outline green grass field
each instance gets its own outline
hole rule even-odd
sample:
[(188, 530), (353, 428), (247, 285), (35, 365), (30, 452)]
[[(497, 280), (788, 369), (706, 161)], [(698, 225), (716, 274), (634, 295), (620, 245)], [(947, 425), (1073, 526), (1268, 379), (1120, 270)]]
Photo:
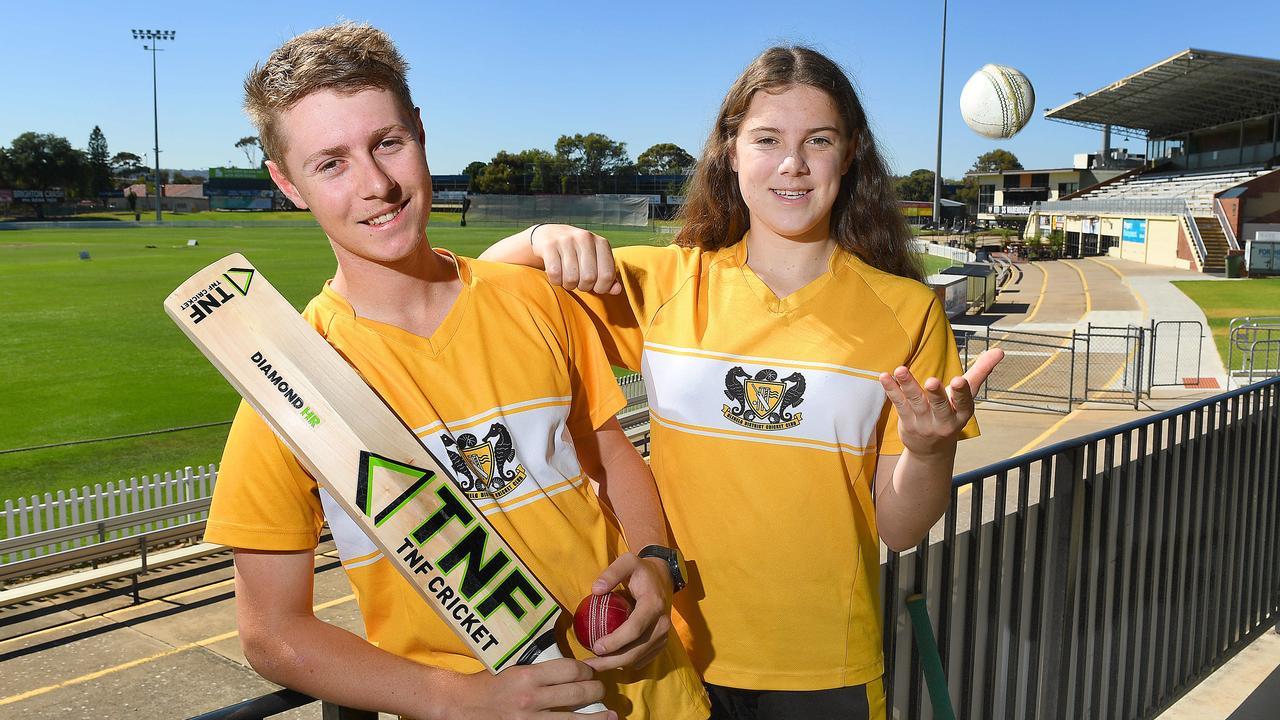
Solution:
[[(236, 394), (163, 313), (161, 302), (168, 292), (201, 267), (231, 252), (243, 252), (300, 309), (332, 273), (335, 261), (319, 227), (255, 228), (249, 223), (241, 227), (198, 228), (142, 227), (0, 231), (0, 309), (5, 321), (5, 352), (0, 355), (0, 377), (4, 378), (5, 395), (0, 407), (0, 451), (89, 440), (230, 421), (237, 403)], [(0, 500), (158, 473), (218, 461), (228, 425), (224, 425), (18, 452), (0, 452)], [(456, 227), (456, 216), (435, 216), (428, 232), (432, 243), (472, 257), (512, 228)], [(655, 237), (649, 230), (612, 230), (605, 233), (618, 245), (669, 241), (670, 235)], [(927, 256), (930, 273), (950, 263), (940, 258)], [(186, 247), (189, 239), (198, 240), (198, 247)], [(91, 260), (77, 259), (86, 250)]]
[[(301, 309), (333, 272), (334, 259), (320, 228), (153, 228), (0, 231), (0, 312), (4, 316), (5, 342), (0, 367), (6, 393), (0, 405), (0, 450), (94, 439), (230, 420), (238, 401), (235, 393), (165, 315), (160, 304), (167, 293), (201, 267), (230, 252), (244, 252), (285, 296)], [(0, 500), (46, 491), (76, 487), (218, 461), (227, 429), (226, 425), (126, 439), (0, 454)], [(472, 257), (512, 229), (432, 225), (428, 232), (433, 243)], [(650, 231), (610, 231), (609, 236), (620, 245), (655, 241)], [(91, 260), (78, 260), (79, 251), (89, 251)], [(198, 247), (186, 247), (189, 238), (199, 240)]]
[[(1226, 282), (1218, 281), (1178, 281), (1173, 284), (1200, 306), (1208, 319), (1213, 338), (1225, 367), (1228, 361), (1228, 336), (1230, 319), (1244, 316), (1272, 316), (1280, 314), (1280, 277), (1270, 277)], [(1235, 369), (1240, 368), (1240, 354), (1237, 353), (1236, 365)]]

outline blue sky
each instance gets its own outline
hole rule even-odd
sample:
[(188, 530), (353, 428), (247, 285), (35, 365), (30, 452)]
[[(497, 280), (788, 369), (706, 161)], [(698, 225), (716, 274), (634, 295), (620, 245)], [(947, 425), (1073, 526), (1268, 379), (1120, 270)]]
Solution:
[[(290, 35), (343, 18), (372, 22), (392, 35), (411, 64), (410, 83), (426, 123), (429, 160), (434, 173), (458, 173), (471, 160), (488, 161), (498, 150), (549, 149), (563, 133), (601, 132), (626, 143), (632, 158), (656, 142), (673, 142), (698, 155), (718, 103), (741, 68), (766, 46), (785, 41), (811, 44), (843, 64), (860, 90), (883, 149), (896, 173), (934, 166), (941, 1), (865, 2), (560, 2), (467, 2), (286, 3), (222, 1), (211, 3), (27, 2), (6, 7), (0, 27), (0, 54), (6, 67), (0, 97), (0, 146), (26, 130), (61, 134), (83, 149), (94, 124), (102, 127), (112, 153), (125, 150), (141, 155), (152, 147), (151, 57), (129, 34), (133, 27), (177, 30), (177, 39), (159, 55), (160, 139), (165, 168), (198, 168), (246, 162), (233, 143), (254, 132), (240, 111), (242, 79), (250, 68)], [(1073, 91), (1089, 92), (1189, 47), (1268, 57), (1279, 57), (1280, 2), (1245, 0), (1225, 12), (1209, 12), (1203, 1), (1016, 3), (952, 1), (949, 7), (943, 175), (960, 176), (979, 154), (1000, 146), (1015, 152), (1027, 168), (1069, 166), (1072, 154), (1098, 148), (1100, 133), (1043, 120), (1042, 110), (1071, 100)], [(1018, 137), (997, 143), (973, 134), (959, 117), (958, 96), (968, 76), (988, 61), (1014, 66), (1029, 76), (1037, 92), (1037, 115)], [(1129, 141), (1128, 148), (1141, 153), (1141, 141)]]

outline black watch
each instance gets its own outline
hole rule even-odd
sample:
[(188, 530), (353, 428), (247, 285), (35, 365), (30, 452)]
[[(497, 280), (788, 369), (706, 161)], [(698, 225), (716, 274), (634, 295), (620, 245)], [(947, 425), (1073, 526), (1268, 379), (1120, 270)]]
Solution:
[(658, 558), (664, 561), (667, 565), (673, 581), (673, 592), (678, 592), (686, 586), (688, 577), (684, 558), (680, 550), (654, 544), (645, 547), (636, 554), (641, 558)]

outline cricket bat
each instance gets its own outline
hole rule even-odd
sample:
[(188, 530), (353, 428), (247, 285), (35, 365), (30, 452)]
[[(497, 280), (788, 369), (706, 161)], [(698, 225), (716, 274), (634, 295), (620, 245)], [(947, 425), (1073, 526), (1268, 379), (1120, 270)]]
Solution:
[[(563, 657), (553, 633), (562, 608), (457, 485), (451, 473), (332, 346), (256, 270), (242, 254), (232, 254), (204, 268), (172, 292), (164, 302), (165, 311), (293, 452), (299, 462), (360, 526), (394, 566), (491, 671)], [(579, 712), (604, 712), (598, 703)]]

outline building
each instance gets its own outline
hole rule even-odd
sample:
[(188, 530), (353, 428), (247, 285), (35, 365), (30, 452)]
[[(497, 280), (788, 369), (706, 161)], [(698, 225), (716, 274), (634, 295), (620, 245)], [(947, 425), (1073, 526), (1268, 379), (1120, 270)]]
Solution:
[(1189, 49), (1046, 112), (1046, 119), (1102, 130), (1104, 152), (1113, 133), (1146, 141), (1146, 164), (1077, 192), (1034, 201), (1025, 234), (1064, 231), (1068, 251), (1083, 255), (1104, 253), (1144, 263), (1222, 273), (1228, 255), (1239, 254), (1258, 231), (1280, 227), (1280, 83), (1280, 60)]
[(966, 177), (975, 179), (979, 189), (976, 219), (981, 223), (1023, 229), (1035, 202), (1061, 199), (1087, 188), (1124, 174), (1126, 166), (1131, 168), (1142, 163), (1142, 156), (1132, 157), (1122, 151), (1106, 155), (1076, 154), (1072, 167), (994, 172), (969, 172)]

